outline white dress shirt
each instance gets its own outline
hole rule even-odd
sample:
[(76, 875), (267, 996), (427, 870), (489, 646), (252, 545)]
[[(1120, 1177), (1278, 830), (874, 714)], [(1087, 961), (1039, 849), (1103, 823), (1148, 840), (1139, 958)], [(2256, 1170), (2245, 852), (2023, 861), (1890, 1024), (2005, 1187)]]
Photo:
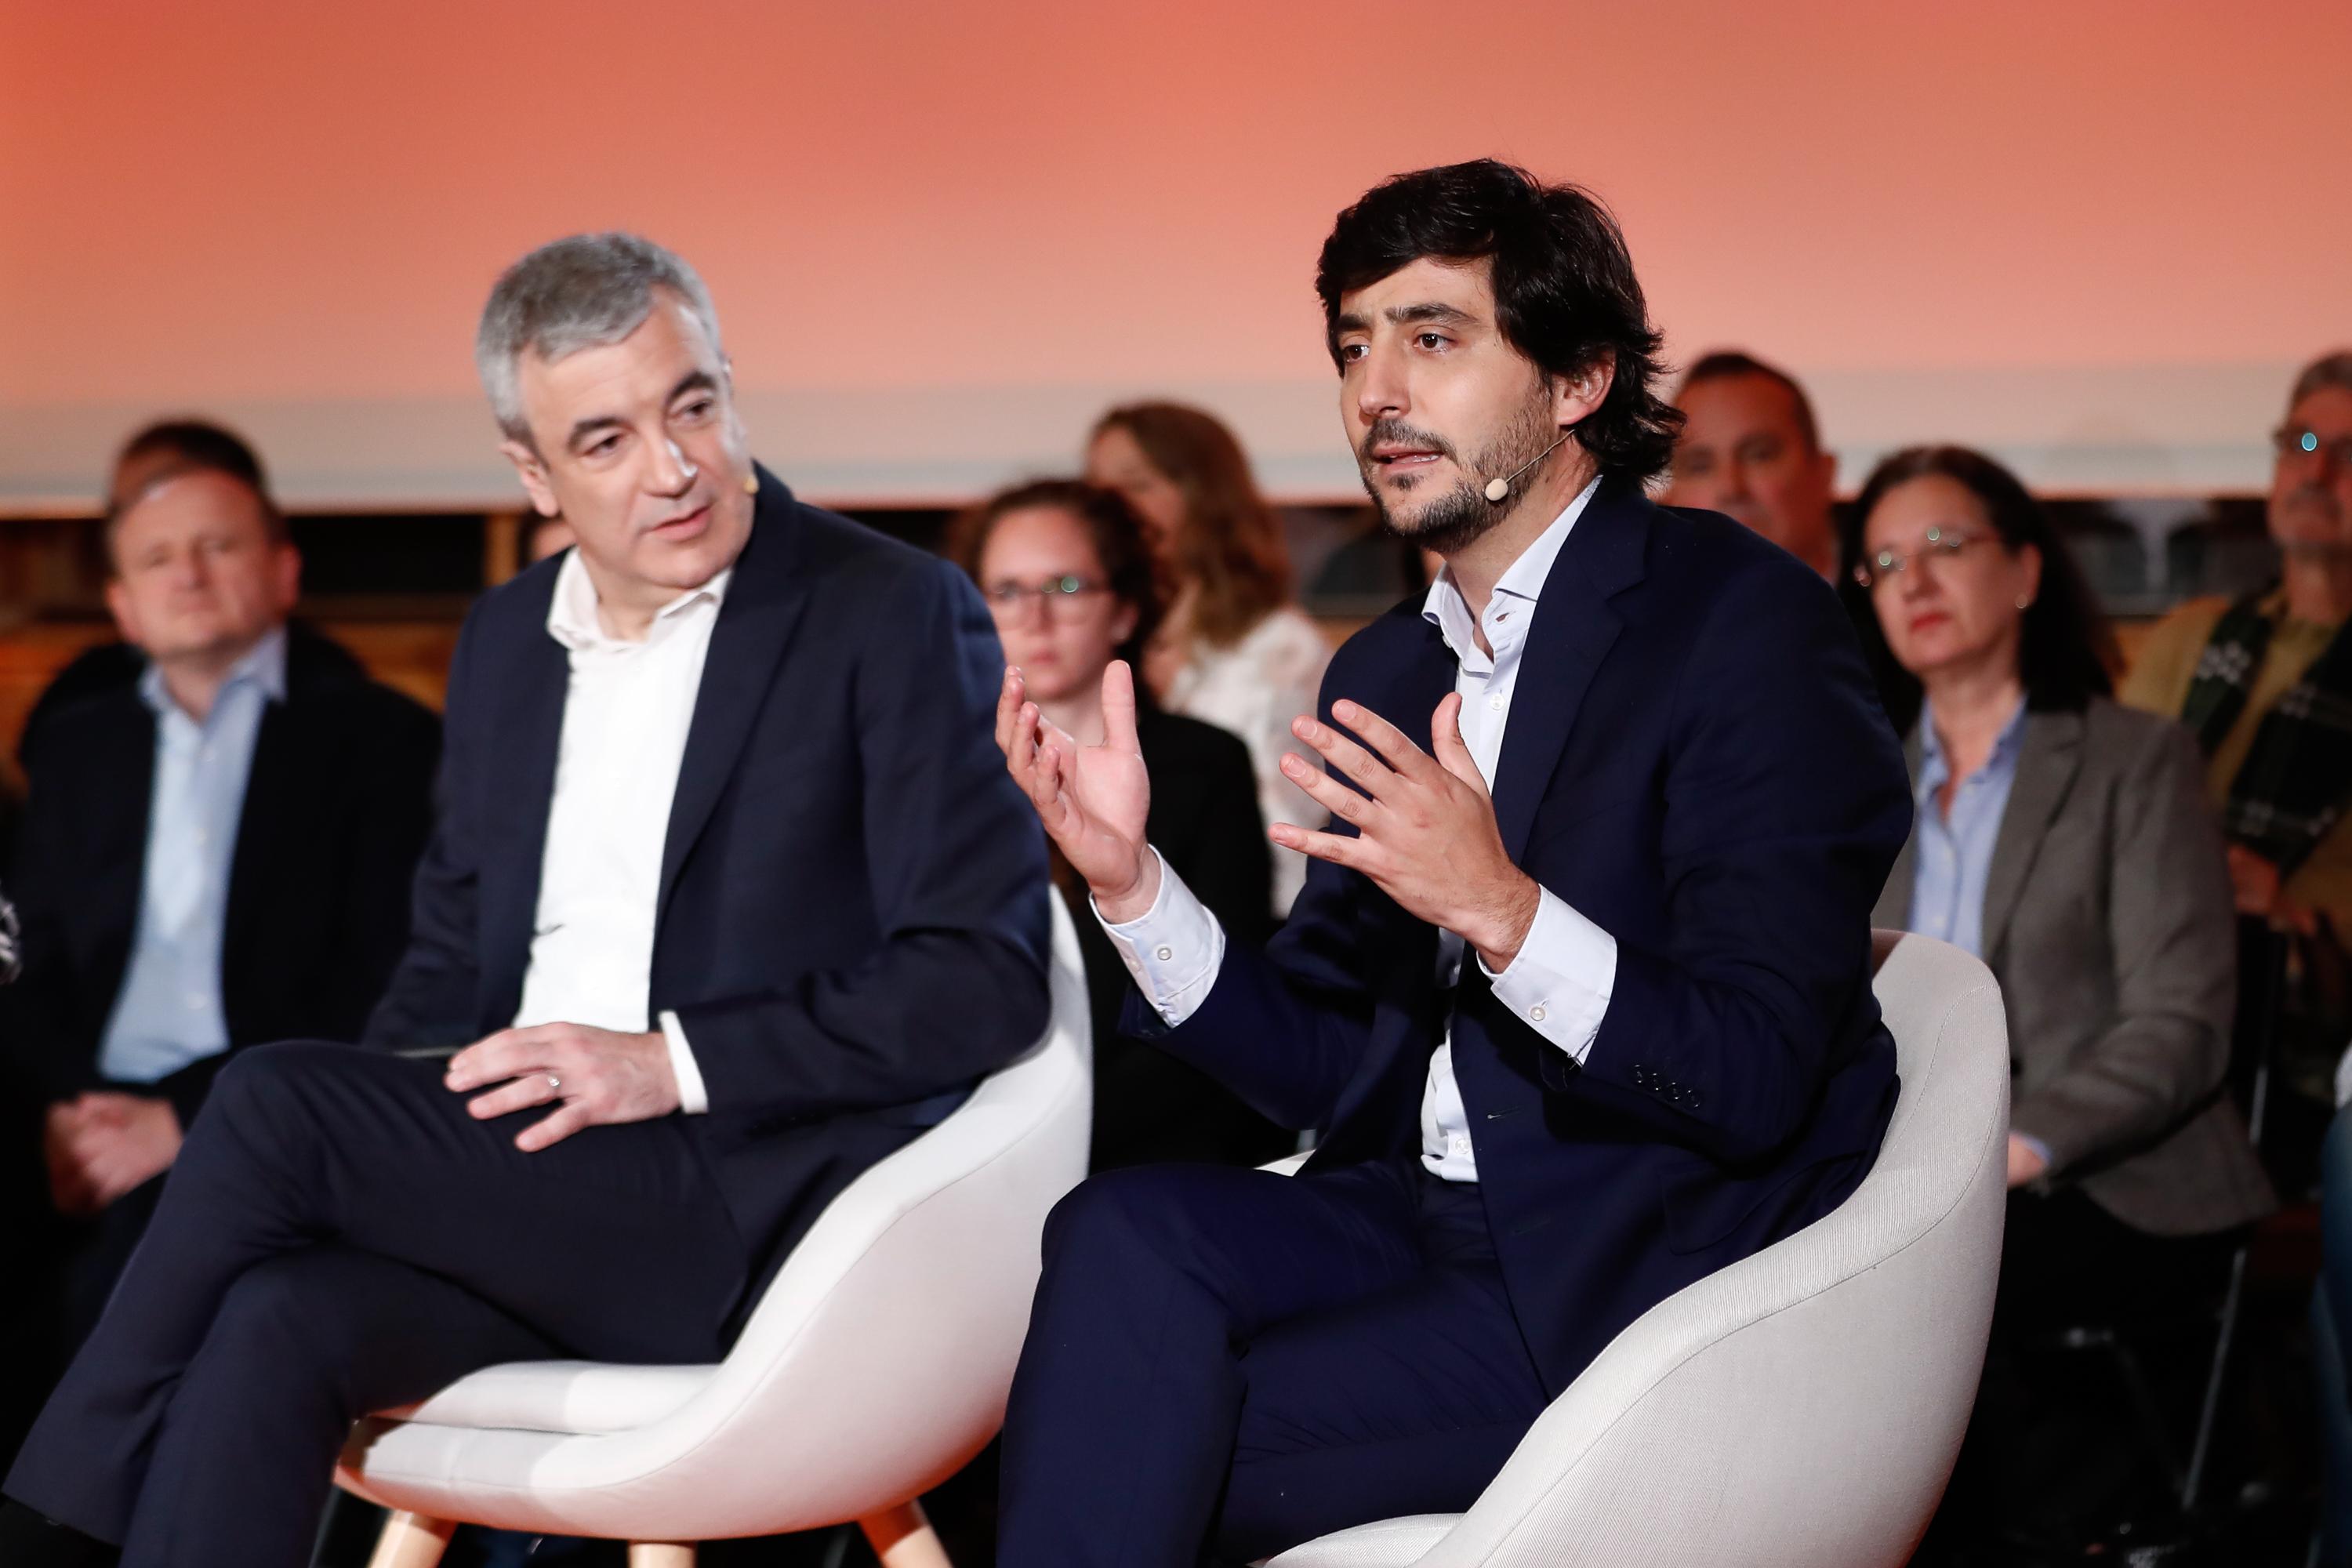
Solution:
[[(1596, 479), (1507, 570), (1475, 625), (1449, 565), (1433, 584), (1423, 610), (1456, 657), (1463, 740), (1491, 789), (1526, 644), (1541, 590), (1566, 539), (1599, 486)], [(1613, 989), (1617, 949), (1614, 939), (1546, 889), (1518, 952), (1501, 973), (1485, 968), (1496, 999), (1527, 1021), (1541, 1037), (1581, 1063), (1601, 1025)], [(1225, 939), (1222, 927), (1162, 860), (1160, 889), (1150, 910), (1133, 922), (1103, 924), (1148, 1000), (1171, 1027), (1190, 1016), (1210, 992), (1223, 957)], [(1475, 1146), (1453, 1063), (1449, 1021), (1447, 1036), (1433, 1055), (1422, 1104), (1423, 1164), (1448, 1182), (1476, 1180)], [(1457, 932), (1440, 930), (1438, 983), (1447, 989), (1457, 984), (1466, 943)], [(1475, 633), (1483, 628), (1492, 657), (1479, 649)], [(1409, 721), (1413, 716), (1383, 714), (1392, 721)]]
[[(560, 566), (546, 625), (550, 636), (569, 651), (569, 677), (530, 954), (515, 1027), (563, 1022), (631, 1033), (649, 1030), (649, 991), (660, 874), (668, 822), (709, 642), (732, 569), (666, 605), (640, 641), (614, 637), (601, 626), (596, 589), (575, 549)], [(707, 1111), (707, 1090), (677, 1016), (665, 1010), (657, 1022), (668, 1047), (683, 1111)]]
[(152, 1083), (229, 1047), (221, 975), (229, 888), (250, 773), (268, 706), (287, 699), (288, 637), (281, 626), (269, 631), (231, 668), (203, 720), (189, 714), (170, 693), (160, 668), (151, 663), (140, 679), (139, 694), (156, 717), (155, 761), (140, 898), (131, 957), (100, 1041), (100, 1074), (110, 1082)]

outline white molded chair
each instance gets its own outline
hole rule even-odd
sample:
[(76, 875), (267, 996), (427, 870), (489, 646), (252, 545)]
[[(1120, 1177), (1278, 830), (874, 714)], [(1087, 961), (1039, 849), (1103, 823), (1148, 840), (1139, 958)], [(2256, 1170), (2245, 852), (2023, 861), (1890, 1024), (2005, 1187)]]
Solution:
[(944, 1121), (862, 1174), (828, 1206), (787, 1258), (723, 1363), (714, 1366), (621, 1366), (583, 1363), (514, 1363), (475, 1373), (412, 1408), (359, 1424), (341, 1460), (340, 1484), (395, 1511), (373, 1559), (380, 1567), (430, 1568), (457, 1522), (630, 1542), (633, 1565), (691, 1563), (694, 1542), (860, 1522), (890, 1568), (946, 1563), (914, 1500), (971, 1459), (1000, 1426), (1039, 1270), (1041, 1228), (1050, 1207), (1085, 1174), (1092, 1106), (1088, 1005), (1075, 930), (1059, 897), (1053, 897), (1052, 1020), (1044, 1040), (1018, 1061), (989, 1078)]
[(1902, 1083), (1893, 1121), (1874, 1169), (1845, 1204), (1800, 1234), (1669, 1297), (1624, 1330), (1540, 1418), (1468, 1514), (1396, 1519), (1340, 1531), (1281, 1552), (1266, 1568), (1895, 1568), (1908, 1559), (1948, 1481), (1974, 1399), (1988, 1336), (2005, 1212), (2009, 1052), (1998, 987), (1988, 969), (1958, 949), (1916, 935), (1877, 932), (1875, 992), (1895, 1042)]

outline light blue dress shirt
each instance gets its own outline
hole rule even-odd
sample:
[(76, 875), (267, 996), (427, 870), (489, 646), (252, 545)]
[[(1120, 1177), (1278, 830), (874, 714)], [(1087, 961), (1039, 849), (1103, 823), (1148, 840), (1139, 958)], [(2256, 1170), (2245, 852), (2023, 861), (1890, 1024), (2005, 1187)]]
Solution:
[(1948, 814), (1938, 808), (1937, 795), (1950, 777), (1950, 765), (1934, 725), (1932, 708), (1923, 705), (1919, 724), (1921, 766), (1915, 791), (1916, 838), (1914, 886), (1908, 924), (1912, 931), (1949, 942), (1982, 959), (1983, 908), (1990, 868), (2001, 822), (2015, 780), (2026, 717), (2023, 700), (2001, 731), (1986, 763), (1954, 789)]
[(151, 665), (140, 681), (141, 697), (156, 714), (156, 751), (140, 907), (128, 971), (102, 1037), (98, 1066), (105, 1079), (121, 1083), (152, 1083), (229, 1046), (220, 981), (224, 928), (237, 833), (259, 729), (268, 703), (285, 697), (287, 641), (282, 628), (271, 631), (230, 669), (205, 720), (194, 720), (170, 697), (159, 669)]

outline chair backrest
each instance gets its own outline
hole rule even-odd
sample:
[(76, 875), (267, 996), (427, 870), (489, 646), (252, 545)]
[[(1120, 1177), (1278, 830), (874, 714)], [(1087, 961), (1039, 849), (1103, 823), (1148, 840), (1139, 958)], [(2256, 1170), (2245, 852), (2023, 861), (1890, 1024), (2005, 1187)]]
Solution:
[[(639, 1537), (667, 1528), (693, 1540), (781, 1532), (863, 1517), (912, 1498), (963, 1465), (999, 1428), (1039, 1272), (1041, 1235), (1047, 1212), (1086, 1173), (1091, 1111), (1091, 1044), (1087, 998), (1075, 929), (1059, 898), (1052, 898), (1051, 1026), (1034, 1049), (987, 1079), (940, 1125), (863, 1173), (832, 1202), (783, 1263), (726, 1360), (668, 1415), (631, 1429), (572, 1438), (483, 1432), (471, 1448), (493, 1472), (526, 1468), (533, 1499), (512, 1516), (544, 1527)], [(403, 1434), (394, 1426), (381, 1440), (396, 1448)], [(500, 1461), (509, 1447), (532, 1457)]]
[(2010, 1057), (1998, 987), (1987, 968), (1960, 950), (1918, 936), (1879, 932), (1874, 989), (1895, 1042), (1902, 1082), (1895, 1114), (1874, 1168), (1843, 1205), (1792, 1237), (1679, 1292), (1629, 1326), (1539, 1420), (1478, 1503), (1422, 1560), (1425, 1568), (1604, 1565), (1610, 1568), (1903, 1564), (1949, 1479), (1980, 1373), (1997, 1276), (2004, 1205)]

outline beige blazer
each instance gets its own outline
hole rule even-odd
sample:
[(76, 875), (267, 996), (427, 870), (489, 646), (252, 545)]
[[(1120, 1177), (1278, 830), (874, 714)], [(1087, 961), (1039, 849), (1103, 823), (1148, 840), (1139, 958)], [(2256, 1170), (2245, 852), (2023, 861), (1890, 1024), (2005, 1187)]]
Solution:
[[(2235, 995), (2235, 915), (2221, 834), (2202, 796), (2202, 761), (2188, 733), (2171, 721), (2095, 699), (2083, 713), (2030, 712), (2014, 779), (1989, 869), (1982, 921), (1984, 958), (2001, 985), (2011, 1039), (2013, 1128), (2048, 1145), (2053, 1165), (2041, 1184), (2052, 1189), (2076, 1184), (2116, 1219), (2151, 1235), (2200, 1235), (2250, 1222), (2271, 1211), (2275, 1201), (2234, 1105), (2223, 1090)], [(1906, 929), (1916, 866), (1916, 827), (1879, 898), (1874, 924)], [(1915, 780), (1921, 752), (1916, 730), (1906, 747)]]

